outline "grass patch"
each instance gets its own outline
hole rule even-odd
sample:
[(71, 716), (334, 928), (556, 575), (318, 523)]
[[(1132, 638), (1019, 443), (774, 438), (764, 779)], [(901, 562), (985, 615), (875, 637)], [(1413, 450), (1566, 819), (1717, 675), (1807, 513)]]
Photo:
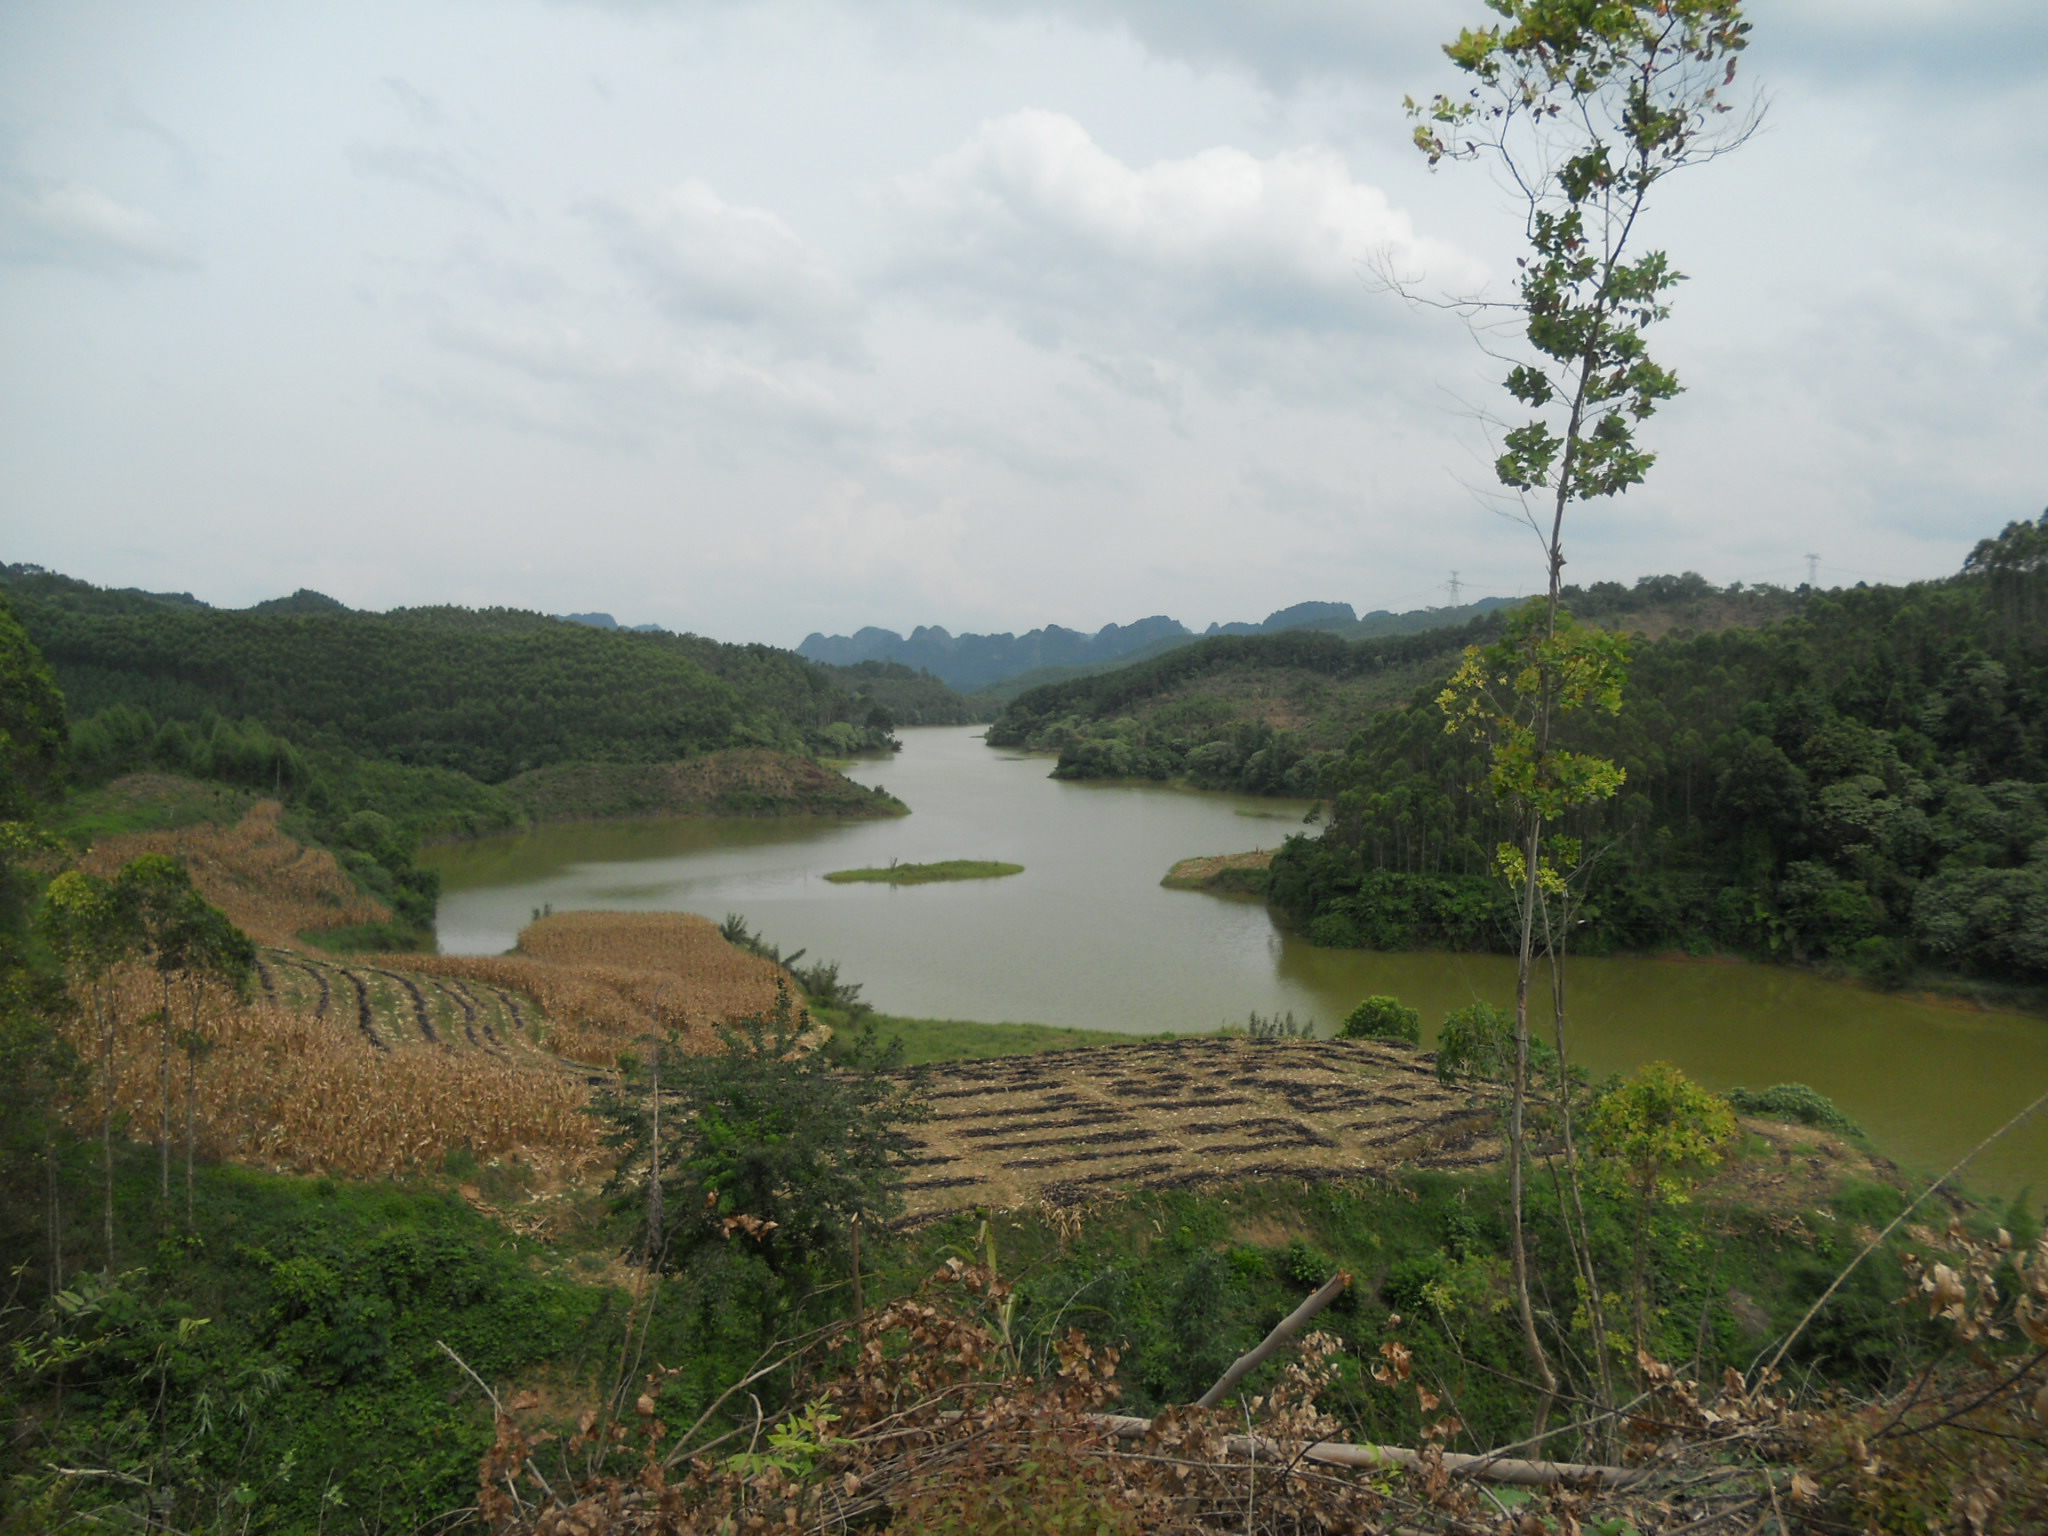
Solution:
[(125, 775), (108, 784), (68, 796), (52, 819), (51, 830), (80, 848), (114, 837), (184, 828), (209, 823), (233, 826), (260, 797), (247, 790), (172, 774), (150, 772)]
[(830, 872), (823, 877), (832, 883), (884, 883), (892, 885), (910, 885), (936, 882), (999, 878), (1023, 873), (1024, 865), (982, 860), (948, 860), (926, 864), (901, 864)]
[(298, 936), (301, 941), (330, 954), (347, 955), (374, 953), (431, 952), (434, 942), (432, 934), (419, 932), (397, 923), (355, 925), (330, 929), (308, 929), (299, 931)]
[(972, 1021), (907, 1018), (874, 1014), (855, 1026), (843, 1022), (825, 1008), (812, 1011), (835, 1028), (835, 1041), (843, 1042), (870, 1023), (882, 1039), (898, 1038), (902, 1043), (905, 1066), (1129, 1043), (1135, 1040), (1169, 1038), (1163, 1035), (1140, 1036), (1116, 1032), (1023, 1023), (987, 1023)]

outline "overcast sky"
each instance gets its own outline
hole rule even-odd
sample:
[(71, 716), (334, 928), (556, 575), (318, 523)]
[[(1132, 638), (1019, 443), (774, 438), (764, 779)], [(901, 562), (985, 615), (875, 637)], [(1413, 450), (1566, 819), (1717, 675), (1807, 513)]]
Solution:
[[(1441, 602), (1453, 568), (1471, 595), (1525, 591), (1541, 579), (1535, 543), (1491, 506), (1482, 408), (1497, 409), (1496, 372), (1455, 317), (1409, 309), (1371, 280), (1376, 252), (1442, 288), (1507, 287), (1520, 222), (1481, 170), (1424, 168), (1399, 102), (1453, 84), (1436, 45), (1485, 14), (1478, 0), (305, 0), (0, 0), (0, 557), (238, 606), (307, 585), (364, 608), (447, 601), (583, 611), (779, 645), (867, 624), (994, 630), (1172, 615), (1197, 626), (1317, 598), (1399, 609)], [(1756, 0), (1744, 78), (1769, 96), (1766, 129), (1740, 154), (1667, 183), (1650, 234), (1690, 276), (1653, 345), (1688, 387), (1646, 430), (1661, 459), (1645, 487), (1576, 514), (1567, 542), (1578, 581), (1693, 568), (1716, 580), (1798, 582), (1813, 551), (1826, 584), (1949, 572), (1978, 538), (2048, 505), (2048, 5), (2039, 0)]]

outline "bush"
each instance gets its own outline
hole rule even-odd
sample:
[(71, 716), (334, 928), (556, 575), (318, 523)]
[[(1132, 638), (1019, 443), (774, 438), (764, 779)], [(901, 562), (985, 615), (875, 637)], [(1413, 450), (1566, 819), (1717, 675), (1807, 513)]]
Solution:
[(836, 1271), (853, 1222), (880, 1230), (899, 1211), (906, 1126), (925, 1114), (914, 1089), (886, 1075), (895, 1059), (864, 1037), (836, 1057), (810, 1047), (806, 1021), (786, 989), (779, 989), (774, 1009), (721, 1027), (721, 1051), (700, 1056), (661, 1046), (660, 1200), (652, 1202), (647, 1186), (653, 1170), (653, 1083), (644, 1069), (633, 1074), (624, 1093), (600, 1093), (593, 1110), (611, 1124), (607, 1139), (624, 1154), (612, 1186), (654, 1219), (644, 1245), (671, 1267), (684, 1270), (701, 1250), (723, 1251), (740, 1233), (777, 1281), (795, 1281), (800, 1290), (824, 1270)]
[(1447, 1084), (1463, 1080), (1497, 1083), (1508, 1080), (1514, 1072), (1515, 1052), (1512, 1016), (1491, 1004), (1477, 1002), (1448, 1014), (1439, 1035), (1436, 1070), (1439, 1080)]
[(1838, 1108), (1830, 1099), (1802, 1083), (1785, 1083), (1759, 1090), (1737, 1087), (1729, 1090), (1726, 1097), (1736, 1111), (1744, 1115), (1795, 1122), (1852, 1136), (1864, 1135), (1860, 1125)]
[(1339, 1030), (1340, 1038), (1390, 1040), (1414, 1045), (1420, 1043), (1421, 1025), (1419, 1012), (1389, 995), (1372, 995), (1360, 1002), (1344, 1020)]
[(1669, 1063), (1651, 1063), (1603, 1095), (1584, 1123), (1584, 1143), (1592, 1156), (1605, 1161), (1647, 1200), (1680, 1201), (1693, 1175), (1720, 1162), (1721, 1150), (1736, 1132), (1735, 1115), (1728, 1101), (1703, 1088)]

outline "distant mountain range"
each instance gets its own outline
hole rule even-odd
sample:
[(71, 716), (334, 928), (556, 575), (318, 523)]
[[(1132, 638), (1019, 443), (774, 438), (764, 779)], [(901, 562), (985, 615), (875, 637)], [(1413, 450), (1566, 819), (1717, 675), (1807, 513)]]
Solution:
[(928, 671), (962, 693), (988, 689), (1031, 675), (1035, 681), (1099, 670), (1156, 655), (1209, 636), (1271, 634), (1300, 629), (1327, 631), (1354, 638), (1410, 632), (1461, 623), (1510, 600), (1491, 598), (1453, 608), (1416, 609), (1402, 614), (1380, 609), (1360, 616), (1349, 603), (1310, 601), (1277, 610), (1258, 623), (1212, 624), (1198, 633), (1170, 616), (1151, 616), (1126, 625), (1109, 624), (1091, 635), (1052, 624), (1020, 635), (1009, 633), (954, 635), (941, 626), (918, 626), (909, 635), (867, 626), (848, 637), (813, 632), (797, 648), (799, 655), (832, 665), (848, 666), (867, 661), (895, 662)]

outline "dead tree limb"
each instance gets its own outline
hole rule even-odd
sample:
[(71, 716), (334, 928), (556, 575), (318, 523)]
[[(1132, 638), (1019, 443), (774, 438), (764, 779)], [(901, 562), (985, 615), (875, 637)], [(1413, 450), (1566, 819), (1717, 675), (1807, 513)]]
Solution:
[[(1521, 1486), (1546, 1486), (1565, 1483), (1621, 1488), (1639, 1485), (1654, 1476), (1650, 1469), (1533, 1460), (1444, 1452), (1441, 1464), (1450, 1475)], [(1417, 1465), (1421, 1454), (1411, 1448), (1321, 1441), (1304, 1447), (1291, 1447), (1266, 1436), (1236, 1435), (1224, 1440), (1225, 1455), (1258, 1457), (1280, 1461), (1300, 1460), (1357, 1470), (1381, 1470)], [(1118, 1415), (1094, 1415), (1091, 1420), (1115, 1439), (1139, 1439), (1151, 1430), (1152, 1419)]]
[(1221, 1402), (1242, 1379), (1271, 1356), (1289, 1339), (1317, 1315), (1351, 1283), (1349, 1272), (1340, 1272), (1327, 1282), (1277, 1325), (1259, 1345), (1236, 1361), (1194, 1406), (1208, 1410)]

